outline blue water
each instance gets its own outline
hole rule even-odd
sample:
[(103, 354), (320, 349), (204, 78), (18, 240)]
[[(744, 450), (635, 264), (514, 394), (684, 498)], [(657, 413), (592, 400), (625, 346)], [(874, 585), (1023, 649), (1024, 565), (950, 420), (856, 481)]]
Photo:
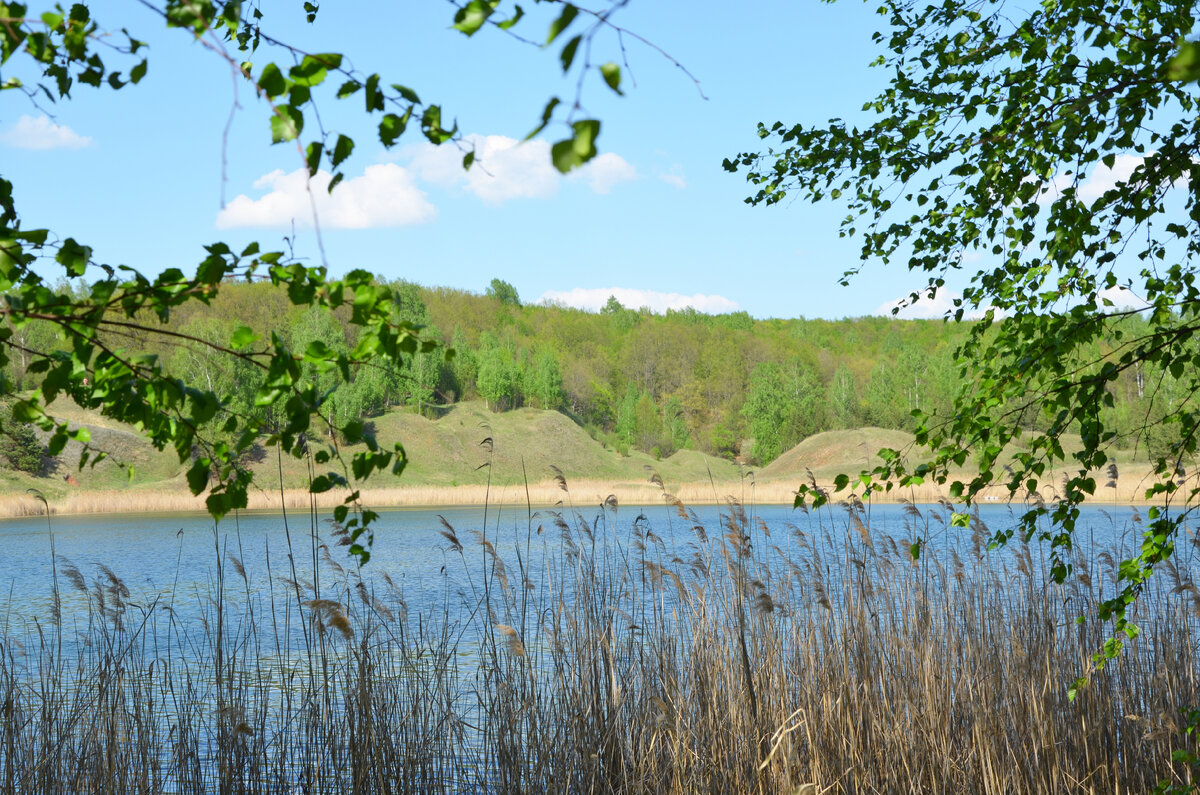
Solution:
[[(87, 606), (85, 599), (61, 582), (63, 566), (73, 564), (89, 583), (108, 583), (105, 566), (129, 588), (131, 604), (148, 604), (156, 600), (181, 607), (218, 590), (216, 560), (222, 560), (225, 593), (261, 592), (269, 582), (295, 576), (309, 596), (342, 574), (325, 562), (327, 557), (351, 573), (357, 568), (327, 518), (312, 519), (304, 513), (251, 512), (229, 517), (216, 524), (205, 514), (130, 514), (60, 517), (10, 520), (0, 522), (0, 629), (12, 618), (47, 614), (52, 580), (50, 545), (51, 531), (58, 558), (64, 612)], [(555, 508), (536, 510), (492, 506), (486, 513), (482, 507), (383, 510), (375, 526), (371, 560), (360, 572), (367, 583), (386, 573), (403, 592), (408, 610), (425, 610), (467, 592), (486, 566), (480, 539), (491, 542), (515, 582), (523, 565), (530, 580), (536, 580), (546, 559), (562, 555), (562, 533), (556, 522), (556, 513), (570, 528), (569, 537), (586, 552), (591, 545), (617, 556), (635, 554), (639, 537), (648, 530), (661, 540), (645, 542), (648, 549), (671, 558), (696, 540), (695, 522), (667, 506), (623, 506), (616, 510)], [(846, 509), (837, 507), (809, 515), (785, 506), (745, 508), (751, 542), (762, 550), (773, 545), (786, 555), (800, 533), (854, 538), (856, 534)], [(890, 535), (900, 544), (921, 538), (930, 549), (969, 547), (972, 530), (948, 527), (948, 512), (940, 506), (918, 506), (918, 514), (900, 505), (871, 506), (863, 517), (873, 536)], [(1143, 511), (1128, 506), (1085, 507), (1076, 535), (1076, 544), (1084, 549), (1119, 546), (1130, 554), (1140, 543)], [(700, 506), (689, 510), (712, 541), (725, 534), (730, 507)], [(1019, 507), (983, 505), (978, 512), (991, 533), (1016, 527)], [(464, 547), (462, 556), (452, 549), (439, 516), (444, 517)], [(230, 566), (234, 557), (244, 566), (247, 582)], [(314, 567), (314, 539), (318, 550)]]
[[(779, 558), (819, 565), (831, 587), (871, 545), (899, 560), (918, 538), (933, 556), (973, 558), (991, 535), (1016, 527), (1021, 508), (982, 505), (972, 528), (953, 528), (944, 506), (874, 506), (855, 517), (843, 506), (808, 514), (781, 506), (754, 507), (700, 506), (682, 515), (669, 506), (530, 510), (523, 507), (408, 509), (381, 511), (369, 564), (359, 570), (329, 519), (305, 514), (243, 513), (216, 524), (207, 515), (151, 514), (25, 519), (0, 522), (0, 639), (14, 659), (28, 663), (22, 674), (35, 684), (42, 674), (38, 650), (52, 631), (60, 633), (66, 660), (85, 657), (112, 637), (141, 648), (128, 656), (148, 680), (164, 655), (170, 658), (172, 678), (188, 677), (189, 708), (211, 714), (218, 703), (210, 669), (189, 660), (211, 660), (212, 623), (222, 605), (227, 649), (262, 679), (247, 691), (272, 718), (259, 732), (281, 748), (305, 713), (287, 698), (303, 671), (314, 629), (312, 599), (322, 597), (357, 610), (355, 644), (373, 637), (363, 630), (372, 609), (408, 615), (405, 641), (422, 650), (435, 647), (440, 628), (450, 628), (451, 647), (438, 664), (465, 682), (452, 707), (459, 726), (484, 726), (483, 704), (471, 695), (482, 654), (481, 633), (500, 623), (520, 627), (535, 661), (547, 640), (537, 629), (539, 606), (525, 614), (522, 593), (561, 594), (568, 607), (573, 600), (572, 567), (592, 567), (608, 595), (619, 594), (652, 563), (687, 577), (688, 562), (700, 556), (714, 569), (730, 560), (717, 553), (728, 534), (748, 540), (750, 578), (761, 577), (771, 589), (769, 569)], [(1130, 507), (1085, 508), (1075, 538), (1080, 557), (1095, 560), (1101, 550), (1128, 557), (1140, 544), (1144, 512)], [(446, 738), (466, 762), (462, 791), (486, 791), (493, 749), (479, 731), (467, 730)], [(214, 780), (218, 756), (214, 739), (206, 735), (195, 744), (205, 780)], [(281, 774), (299, 782), (307, 769), (308, 756), (280, 752)], [(669, 586), (637, 605), (669, 616), (676, 597)], [(166, 715), (176, 708), (173, 689), (156, 680), (151, 689)], [(168, 793), (179, 787), (167, 744), (160, 758)], [(62, 623), (52, 622), (55, 567), (61, 595)], [(1194, 544), (1181, 543), (1180, 568), (1194, 570)], [(1043, 571), (1046, 544), (1031, 546), (1032, 568)], [(987, 553), (1008, 562), (1021, 549), (1021, 543)], [(331, 656), (348, 659), (354, 643), (330, 646)], [(491, 590), (490, 617), (480, 607), (485, 581)], [(90, 631), (101, 613), (103, 627), (123, 625), (122, 632)], [(638, 611), (623, 595), (609, 609)], [(89, 591), (82, 594), (70, 580), (76, 570)], [(409, 657), (413, 680), (420, 680), (420, 663)], [(628, 638), (642, 617), (628, 614)], [(323, 791), (345, 791), (335, 778)], [(444, 534), (453, 534), (463, 546), (460, 553)], [(96, 606), (103, 600), (111, 607), (105, 615)], [(501, 559), (507, 577), (495, 576)], [(838, 589), (828, 589), (837, 610)], [(52, 568), (51, 537), (58, 557)], [(342, 709), (335, 703), (332, 727)]]

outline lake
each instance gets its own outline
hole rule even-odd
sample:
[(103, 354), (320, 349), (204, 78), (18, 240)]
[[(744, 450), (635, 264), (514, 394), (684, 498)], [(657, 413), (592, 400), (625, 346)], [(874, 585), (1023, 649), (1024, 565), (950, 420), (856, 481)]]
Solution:
[[(216, 553), (237, 558), (255, 589), (268, 582), (268, 574), (319, 585), (324, 565), (314, 566), (313, 534), (317, 539), (316, 559), (352, 568), (357, 564), (336, 542), (329, 519), (300, 514), (254, 512), (228, 517), (217, 525), (204, 514), (115, 514), (51, 518), (57, 554), (77, 567), (88, 580), (106, 577), (101, 566), (106, 567), (129, 588), (132, 602), (146, 605), (156, 600), (194, 602), (196, 593), (211, 593), (216, 585)], [(477, 533), (485, 535), (511, 568), (529, 545), (536, 570), (547, 550), (558, 546), (560, 534), (555, 515), (574, 527), (578, 518), (594, 528), (600, 546), (631, 544), (636, 534), (635, 523), (650, 529), (673, 556), (695, 540), (692, 521), (680, 518), (672, 507), (658, 506), (621, 506), (617, 511), (586, 508), (529, 509), (465, 507), (382, 510), (376, 526), (371, 561), (361, 570), (368, 581), (385, 571), (402, 590), (410, 611), (440, 605), (446, 594), (469, 586), (463, 562), (443, 535), (442, 517), (458, 535), (469, 557), (480, 558)], [(51, 564), (48, 523), (44, 517), (0, 521), (0, 616), (44, 616), (50, 605)], [(949, 528), (947, 510), (939, 505), (918, 506), (919, 518), (903, 504), (874, 505), (864, 517), (872, 533), (889, 535), (898, 541), (922, 536), (933, 549), (967, 545), (971, 532), (961, 528)], [(816, 534), (825, 531), (853, 533), (846, 509), (835, 506), (809, 515), (788, 506), (769, 505), (746, 508), (753, 536), (762, 522), (771, 534), (768, 540), (786, 550), (794, 543), (792, 529)], [(1140, 544), (1140, 522), (1145, 510), (1124, 506), (1085, 507), (1076, 539), (1084, 547), (1119, 542), (1128, 551)], [(1016, 526), (1015, 511), (1004, 505), (982, 505), (978, 513), (992, 532)], [(712, 505), (690, 508), (710, 535), (719, 536), (730, 508)], [(294, 576), (288, 558), (289, 536), (295, 564)]]
[[(203, 515), (103, 515), (0, 521), (0, 700), (11, 717), (0, 723), (0, 790), (16, 792), (320, 792), (655, 791), (669, 785), (685, 791), (739, 790), (849, 775), (841, 790), (887, 791), (887, 769), (845, 760), (912, 750), (918, 761), (953, 755), (944, 791), (979, 791), (970, 760), (987, 748), (1009, 791), (1040, 792), (1091, 776), (1098, 789), (1145, 789), (1163, 774), (1180, 727), (1148, 733), (1184, 704), (1200, 703), (1195, 544), (1181, 543), (1175, 563), (1159, 576), (1134, 615), (1146, 633), (1075, 702), (1064, 688), (1109, 635), (1106, 626), (1092, 620), (1098, 599), (1113, 594), (1115, 563), (1140, 545), (1142, 510), (1126, 507), (1087, 508), (1079, 525), (1072, 578), (1060, 585), (1047, 581), (1046, 545), (1015, 542), (988, 553), (986, 538), (1017, 523), (1008, 506), (982, 505), (970, 528), (952, 528), (943, 506), (881, 505), (858, 512), (838, 505), (809, 515), (783, 506), (622, 507), (615, 509), (438, 508), (381, 511), (369, 564), (357, 569), (332, 522), (305, 514), (244, 513), (218, 523)], [(788, 739), (802, 712), (820, 737), (839, 738), (845, 747)], [(1028, 743), (1010, 727), (1043, 728), (1054, 741)], [(54, 621), (54, 570), (59, 582), (61, 621)], [(915, 563), (907, 550), (918, 537), (926, 550)], [(887, 716), (886, 725), (862, 731), (871, 716)]]

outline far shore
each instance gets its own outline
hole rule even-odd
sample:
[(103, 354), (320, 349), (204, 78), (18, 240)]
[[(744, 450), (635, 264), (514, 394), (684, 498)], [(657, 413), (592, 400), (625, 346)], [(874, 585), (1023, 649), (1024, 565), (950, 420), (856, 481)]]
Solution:
[[(679, 502), (688, 505), (725, 504), (732, 499), (747, 505), (792, 505), (801, 480), (744, 481), (668, 484), (663, 489), (654, 483), (574, 481), (565, 490), (556, 482), (479, 485), (439, 486), (420, 485), (361, 489), (361, 504), (374, 508), (474, 506), (491, 505), (545, 507), (563, 505), (578, 508), (599, 506), (614, 497), (619, 505), (650, 505)], [(75, 515), (127, 513), (192, 513), (205, 511), (204, 499), (182, 490), (79, 490), (47, 499), (51, 515)], [(333, 491), (314, 495), (303, 489), (251, 492), (248, 510), (282, 510), (331, 509), (343, 501), (347, 492)], [(1115, 487), (1098, 488), (1090, 503), (1114, 505), (1144, 505), (1145, 480), (1125, 479)], [(871, 502), (889, 504), (905, 502), (928, 504), (949, 498), (947, 490), (930, 483), (873, 495)], [(42, 501), (29, 494), (0, 495), (0, 519), (45, 515)], [(1002, 504), (1010, 502), (1006, 488), (990, 489), (976, 502)], [(832, 493), (832, 481), (817, 483), (830, 492), (834, 501), (850, 499), (851, 491)], [(1053, 500), (1056, 494), (1043, 494), (1044, 499)]]

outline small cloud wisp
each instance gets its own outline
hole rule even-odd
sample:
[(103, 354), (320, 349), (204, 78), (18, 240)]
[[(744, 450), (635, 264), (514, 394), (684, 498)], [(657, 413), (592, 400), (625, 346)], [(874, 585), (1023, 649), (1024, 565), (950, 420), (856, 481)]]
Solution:
[(67, 126), (58, 124), (45, 115), (37, 117), (22, 115), (14, 124), (0, 132), (0, 144), (12, 148), (31, 150), (79, 149), (91, 146), (93, 142), (92, 138), (80, 135)]

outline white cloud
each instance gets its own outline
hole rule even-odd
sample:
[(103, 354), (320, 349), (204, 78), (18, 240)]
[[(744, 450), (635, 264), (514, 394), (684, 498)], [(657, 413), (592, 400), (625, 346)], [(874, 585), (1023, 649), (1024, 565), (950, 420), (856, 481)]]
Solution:
[(77, 134), (67, 126), (57, 124), (44, 115), (37, 117), (22, 115), (18, 121), (0, 133), (0, 143), (13, 148), (34, 150), (67, 149), (76, 149), (90, 146), (93, 142), (91, 138)]
[(299, 169), (288, 174), (279, 169), (266, 174), (254, 183), (255, 189), (269, 189), (266, 194), (257, 199), (241, 194), (228, 203), (217, 215), (217, 228), (289, 226), (294, 220), (297, 225), (312, 225), (312, 204), (315, 200), (318, 223), (327, 229), (361, 229), (413, 225), (431, 221), (438, 213), (416, 184), (411, 172), (396, 164), (386, 163), (368, 166), (361, 176), (344, 179), (330, 195), (328, 188), (332, 176), (321, 170), (311, 179), (311, 200), (307, 183), (307, 169)]
[[(962, 295), (956, 291), (939, 290), (935, 298), (930, 299), (927, 293), (922, 291), (918, 302), (907, 306), (903, 306), (911, 297), (900, 298), (883, 304), (876, 309), (875, 314), (902, 319), (940, 319), (951, 315), (955, 308), (952, 302)], [(1100, 291), (1094, 304), (1098, 309), (1109, 312), (1129, 309), (1142, 310), (1151, 305), (1126, 287), (1118, 286)], [(989, 307), (964, 312), (964, 319), (975, 320), (983, 317)], [(1007, 316), (1006, 312), (997, 309), (996, 318)], [(892, 309), (898, 306), (902, 307), (897, 315), (892, 315)], [(1104, 304), (1105, 299), (1112, 303), (1110, 307)], [(1077, 298), (1071, 305), (1081, 303)]]
[(677, 164), (672, 166), (669, 171), (660, 171), (656, 172), (656, 176), (661, 180), (679, 189), (685, 189), (688, 184), (681, 166)]
[[(891, 318), (906, 319), (941, 319), (951, 315), (955, 311), (954, 300), (962, 298), (960, 292), (942, 289), (931, 299), (925, 290), (919, 291), (919, 301), (910, 304), (911, 295), (884, 303), (877, 308), (874, 314)], [(981, 318), (985, 315), (988, 308), (964, 311), (964, 319), (973, 320)], [(893, 314), (893, 308), (900, 307), (899, 313)], [(1004, 313), (997, 311), (996, 316), (1001, 317)]]
[(636, 309), (647, 307), (656, 312), (662, 313), (669, 309), (679, 310), (689, 307), (708, 314), (717, 314), (737, 311), (740, 305), (724, 296), (699, 294), (689, 295), (631, 288), (576, 288), (566, 291), (547, 291), (539, 299), (540, 303), (563, 305), (597, 312), (606, 305), (610, 296), (616, 298), (624, 307)]
[(1077, 194), (1080, 200), (1090, 204), (1120, 182), (1127, 182), (1135, 171), (1142, 163), (1144, 158), (1139, 156), (1124, 154), (1115, 157), (1112, 169), (1103, 164), (1099, 165), (1085, 181), (1077, 188)]
[(436, 147), (431, 144), (422, 144), (410, 161), (410, 167), (423, 180), (445, 187), (460, 187), (489, 204), (498, 205), (513, 198), (546, 198), (556, 194), (560, 177), (551, 163), (548, 142), (538, 140), (522, 144), (504, 136), (468, 136), (467, 143), (474, 146), (477, 160), (468, 172), (462, 169), (462, 152), (451, 146)]
[(588, 182), (593, 191), (599, 194), (608, 194), (615, 185), (635, 180), (638, 176), (636, 169), (617, 154), (606, 152), (599, 155), (580, 168), (576, 169), (568, 174), (569, 179)]
[[(409, 166), (421, 179), (448, 188), (460, 188), (489, 204), (499, 205), (511, 199), (526, 198), (548, 198), (557, 194), (562, 178), (551, 162), (549, 142), (541, 140), (523, 142), (501, 135), (468, 135), (466, 139), (467, 146), (474, 146), (476, 162), (467, 172), (462, 169), (463, 152), (454, 147), (423, 144), (412, 150)], [(615, 185), (635, 179), (638, 175), (634, 167), (615, 153), (605, 153), (569, 175), (572, 180), (585, 182), (597, 193), (608, 193)]]
[[(1116, 311), (1132, 309), (1139, 310), (1149, 308), (1151, 304), (1126, 287), (1117, 286), (1099, 291), (1095, 304), (1101, 311)], [(1112, 305), (1106, 305), (1106, 301)]]
[[(1101, 163), (1094, 168), (1091, 173), (1076, 183), (1074, 177), (1063, 174), (1059, 174), (1043, 184), (1037, 200), (1041, 204), (1048, 204), (1058, 199), (1066, 188), (1075, 185), (1077, 198), (1085, 204), (1090, 204), (1118, 185), (1129, 181), (1137, 169), (1146, 160), (1143, 156), (1128, 154), (1116, 155), (1111, 168)], [(1174, 187), (1179, 187), (1185, 182), (1181, 179)], [(1034, 181), (1034, 177), (1029, 177), (1026, 181)]]

